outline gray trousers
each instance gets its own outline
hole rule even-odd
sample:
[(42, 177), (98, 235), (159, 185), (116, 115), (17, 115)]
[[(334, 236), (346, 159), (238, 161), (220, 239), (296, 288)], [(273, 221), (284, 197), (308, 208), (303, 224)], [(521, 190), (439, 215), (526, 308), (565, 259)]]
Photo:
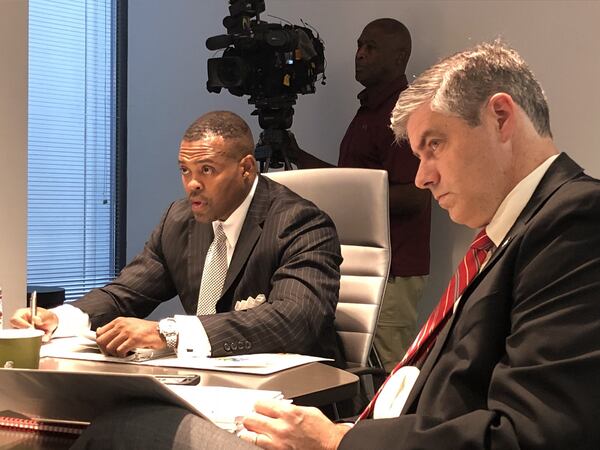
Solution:
[(185, 409), (175, 406), (157, 403), (137, 402), (116, 409), (95, 419), (85, 432), (79, 438), (71, 448), (76, 449), (92, 449), (133, 450), (137, 449), (216, 450), (255, 450), (259, 448), (247, 443), (236, 436), (217, 427), (208, 421), (190, 413)]

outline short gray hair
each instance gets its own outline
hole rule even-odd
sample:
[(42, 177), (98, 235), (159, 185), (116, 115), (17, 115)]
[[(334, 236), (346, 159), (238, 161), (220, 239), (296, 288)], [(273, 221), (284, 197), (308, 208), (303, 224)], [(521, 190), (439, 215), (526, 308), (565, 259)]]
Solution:
[(540, 136), (552, 137), (549, 120), (549, 111), (546, 98), (540, 85), (523, 59), (516, 51), (497, 39), (491, 43), (483, 43), (471, 49), (457, 53), (444, 59), (424, 72), (404, 91), (400, 95), (392, 114), (391, 126), (398, 141), (406, 136), (406, 125), (411, 114), (423, 104), (430, 102), (431, 110), (461, 118), (471, 126), (480, 125), (480, 111), (485, 102), (496, 93), (503, 92), (509, 94), (513, 99), (526, 113)]

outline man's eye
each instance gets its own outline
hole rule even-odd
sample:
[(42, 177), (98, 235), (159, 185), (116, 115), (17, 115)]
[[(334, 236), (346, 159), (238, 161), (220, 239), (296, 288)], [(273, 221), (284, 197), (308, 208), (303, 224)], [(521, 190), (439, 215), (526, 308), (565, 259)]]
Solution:
[(201, 170), (203, 174), (209, 175), (213, 173), (214, 173), (214, 169), (212, 167), (208, 166), (203, 166)]
[(189, 170), (185, 167), (180, 167), (179, 169), (181, 174), (183, 175), (187, 175), (189, 172)]
[(438, 140), (431, 140), (429, 144), (430, 149), (434, 151), (437, 150), (440, 144), (440, 141)]

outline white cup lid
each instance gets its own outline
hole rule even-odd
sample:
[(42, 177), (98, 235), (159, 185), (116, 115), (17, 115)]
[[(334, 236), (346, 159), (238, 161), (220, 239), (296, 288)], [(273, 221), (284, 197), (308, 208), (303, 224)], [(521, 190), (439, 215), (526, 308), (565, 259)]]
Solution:
[(22, 329), (0, 329), (0, 339), (28, 338), (32, 337), (43, 336), (44, 332), (40, 330), (32, 328), (24, 328)]

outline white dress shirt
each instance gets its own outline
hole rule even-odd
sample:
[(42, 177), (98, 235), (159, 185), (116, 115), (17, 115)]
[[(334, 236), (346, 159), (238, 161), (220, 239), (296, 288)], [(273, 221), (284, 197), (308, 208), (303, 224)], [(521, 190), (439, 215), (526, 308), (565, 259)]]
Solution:
[[(179, 332), (179, 336), (177, 352), (179, 357), (205, 357), (211, 355), (211, 347), (205, 330), (197, 315), (175, 315)], [(227, 259), (228, 266), (231, 261), (237, 242), (258, 183), (257, 175), (247, 196), (237, 209), (224, 221), (212, 221), (213, 231), (220, 222), (226, 235)], [(67, 304), (51, 309), (58, 317), (58, 327), (52, 336), (58, 337), (78, 335), (84, 330), (89, 330), (91, 325), (88, 315), (78, 308)]]
[[(205, 330), (201, 322), (197, 316), (183, 315), (175, 315), (179, 335), (177, 353), (179, 357), (205, 357), (211, 355), (211, 347)], [(215, 221), (211, 223), (214, 231), (219, 223), (220, 223), (226, 236), (227, 262), (229, 266), (242, 228), (251, 202), (255, 193), (258, 180), (258, 175), (254, 181), (250, 191), (244, 200), (236, 210), (224, 221)]]
[[(500, 246), (524, 208), (531, 198), (535, 190), (549, 167), (559, 155), (553, 155), (547, 159), (516, 185), (502, 202), (490, 222), (486, 227), (486, 233), (496, 248)], [(398, 417), (419, 374), (419, 369), (413, 366), (404, 366), (397, 371), (385, 384), (376, 401), (373, 412), (373, 419)], [(491, 255), (490, 251), (485, 261), (481, 267), (485, 266)], [(454, 312), (459, 302), (460, 298), (454, 303)]]

